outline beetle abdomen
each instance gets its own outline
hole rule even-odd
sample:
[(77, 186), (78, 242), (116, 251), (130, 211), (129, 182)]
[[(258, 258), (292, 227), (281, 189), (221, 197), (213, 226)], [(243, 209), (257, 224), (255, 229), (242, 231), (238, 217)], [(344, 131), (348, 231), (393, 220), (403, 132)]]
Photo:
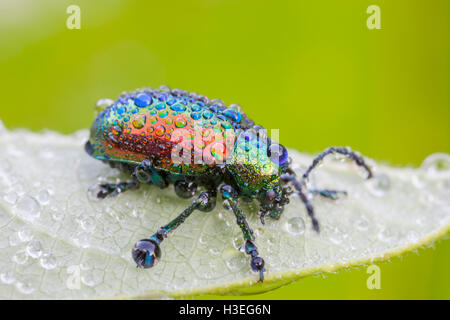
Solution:
[(224, 161), (233, 152), (236, 129), (246, 128), (253, 123), (235, 107), (226, 107), (222, 102), (215, 100), (210, 102), (208, 98), (176, 89), (171, 91), (167, 89), (158, 90), (148, 89), (144, 89), (121, 95), (118, 100), (101, 112), (97, 117), (92, 127), (88, 153), (97, 159), (126, 162), (132, 164), (137, 164), (148, 158), (156, 168), (179, 174), (197, 175), (206, 173), (209, 169)]

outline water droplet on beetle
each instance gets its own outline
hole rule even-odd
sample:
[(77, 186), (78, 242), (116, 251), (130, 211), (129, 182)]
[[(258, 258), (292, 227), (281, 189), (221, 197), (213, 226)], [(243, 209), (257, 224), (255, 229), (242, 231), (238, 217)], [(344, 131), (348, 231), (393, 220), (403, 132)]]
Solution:
[(27, 196), (23, 196), (16, 202), (15, 207), (15, 211), (18, 216), (26, 220), (32, 220), (40, 216), (40, 213), (41, 209), (40, 205), (33, 197)]
[(57, 263), (56, 259), (53, 254), (49, 253), (47, 254), (45, 254), (41, 257), (40, 262), (41, 266), (45, 269), (50, 270), (55, 268)]
[(391, 184), (389, 177), (385, 174), (380, 174), (375, 176), (371, 179), (367, 180), (366, 185), (369, 190), (371, 194), (377, 197), (381, 197), (383, 196), (389, 191)]
[(15, 282), (15, 280), (16, 280), (14, 271), (12, 269), (8, 269), (6, 270), (1, 272), (0, 275), (0, 281), (1, 281), (6, 284), (11, 284)]
[(286, 222), (286, 229), (290, 234), (295, 235), (299, 235), (304, 234), (305, 230), (305, 223), (303, 219), (299, 217), (293, 217)]
[(108, 107), (115, 103), (114, 102), (112, 99), (107, 98), (103, 98), (98, 100), (95, 106), (95, 113), (97, 114), (104, 110)]
[(39, 258), (42, 254), (42, 248), (41, 243), (37, 240), (33, 240), (29, 242), (26, 248), (26, 252), (33, 258)]

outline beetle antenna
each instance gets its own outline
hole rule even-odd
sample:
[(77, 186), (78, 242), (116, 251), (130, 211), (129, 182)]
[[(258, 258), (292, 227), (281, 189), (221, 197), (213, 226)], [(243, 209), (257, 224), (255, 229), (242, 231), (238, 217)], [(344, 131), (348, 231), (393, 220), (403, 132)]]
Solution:
[(305, 205), (308, 214), (312, 221), (313, 227), (315, 231), (319, 232), (319, 225), (318, 221), (315, 216), (314, 209), (304, 191), (306, 187), (306, 183), (302, 180), (302, 181), (297, 180), (296, 177), (295, 172), (293, 172), (293, 170), (289, 168), (287, 171), (288, 174), (282, 175), (282, 179), (286, 181), (288, 181), (293, 185), (296, 190), (296, 192), (300, 197), (302, 201)]

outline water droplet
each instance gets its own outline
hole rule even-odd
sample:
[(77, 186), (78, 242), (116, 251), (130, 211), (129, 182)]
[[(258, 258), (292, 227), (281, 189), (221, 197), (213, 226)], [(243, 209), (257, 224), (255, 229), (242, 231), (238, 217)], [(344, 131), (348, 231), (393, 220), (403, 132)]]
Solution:
[(21, 265), (25, 264), (28, 260), (28, 256), (25, 250), (20, 250), (13, 256), (12, 260), (18, 264)]
[(406, 236), (407, 236), (408, 240), (413, 243), (418, 241), (420, 237), (418, 232), (414, 230), (412, 230), (408, 232)]
[(16, 280), (14, 271), (12, 269), (8, 269), (4, 271), (0, 274), (0, 279), (3, 283), (7, 284), (11, 284), (15, 282), (15, 280)]
[(15, 192), (20, 196), (24, 195), (25, 193), (24, 187), (20, 184), (15, 184), (17, 185), (14, 185)]
[(9, 192), (5, 194), (3, 198), (7, 203), (14, 204), (16, 203), (18, 197), (16, 192), (14, 191), (9, 191)]
[(232, 210), (231, 205), (228, 199), (224, 199), (226, 200), (223, 200), (222, 204), (224, 209), (227, 210)]
[(384, 242), (393, 242), (394, 238), (395, 238), (394, 234), (392, 230), (388, 228), (384, 228), (379, 232), (378, 237), (379, 239)]
[(96, 226), (95, 221), (92, 217), (84, 217), (79, 221), (81, 228), (85, 231), (89, 233), (93, 231), (94, 230)]
[(338, 229), (334, 229), (329, 235), (329, 239), (332, 243), (336, 245), (340, 245), (343, 241), (342, 235)]
[(414, 186), (419, 189), (420, 189), (424, 188), (426, 184), (426, 180), (424, 179), (423, 175), (419, 173), (420, 174), (413, 174), (411, 177), (411, 181)]
[(434, 153), (425, 159), (420, 167), (421, 169), (425, 170), (426, 176), (433, 179), (437, 178), (441, 178), (445, 174), (450, 176), (450, 155), (443, 153)]
[(40, 263), (42, 267), (48, 270), (54, 269), (55, 268), (57, 263), (56, 259), (53, 254), (49, 253), (50, 254), (44, 254), (40, 260)]
[(87, 233), (78, 233), (73, 239), (73, 240), (77, 246), (78, 245), (81, 248), (87, 248), (90, 246), (89, 241), (89, 237)]
[(41, 208), (38, 202), (33, 198), (29, 196), (22, 196), (17, 202), (15, 206), (15, 211), (18, 216), (26, 220), (32, 220), (39, 217), (40, 215)]
[(24, 227), (18, 231), (18, 235), (20, 240), (24, 242), (27, 242), (31, 240), (33, 236), (33, 233), (31, 229), (27, 227)]
[(144, 212), (144, 211), (137, 209), (132, 209), (132, 215), (137, 218), (141, 218), (145, 215)]
[(360, 217), (355, 223), (355, 227), (360, 231), (367, 231), (369, 228), (369, 221), (368, 219), (364, 217)]
[(55, 207), (53, 207), (50, 209), (50, 213), (52, 217), (55, 221), (59, 221), (63, 219), (64, 215), (64, 212)]
[(87, 195), (89, 200), (94, 201), (99, 201), (101, 200), (97, 197), (98, 193), (101, 191), (101, 188), (99, 183), (95, 183), (89, 187), (87, 191)]
[(38, 193), (37, 198), (40, 203), (44, 205), (48, 203), (50, 199), (50, 194), (47, 189), (46, 191), (45, 189), (43, 190), (42, 190)]
[(369, 190), (371, 194), (377, 197), (381, 197), (383, 196), (389, 191), (391, 184), (389, 177), (385, 174), (381, 174), (377, 175), (371, 179), (367, 180), (366, 185)]
[(82, 283), (88, 286), (92, 287), (100, 283), (101, 281), (101, 277), (100, 277), (98, 272), (92, 271), (86, 271), (82, 273), (81, 279)]
[(42, 254), (42, 248), (41, 243), (37, 240), (33, 240), (29, 242), (26, 248), (26, 252), (33, 258), (39, 258)]
[(234, 272), (238, 271), (244, 267), (247, 266), (246, 257), (241, 253), (234, 253), (228, 260), (227, 258), (226, 264), (230, 271)]
[(142, 114), (139, 114), (138, 116), (137, 114), (132, 122), (133, 127), (137, 129), (141, 129), (145, 126), (146, 120), (146, 116)]
[(16, 288), (21, 292), (25, 294), (30, 294), (35, 290), (33, 286), (31, 281), (30, 280), (26, 280), (24, 281), (20, 281), (16, 283)]
[(244, 252), (243, 244), (244, 244), (242, 236), (238, 236), (233, 239), (233, 246), (234, 248), (243, 252)]
[(299, 217), (293, 217), (286, 222), (286, 229), (290, 234), (295, 235), (299, 235), (304, 234), (305, 230), (305, 223), (303, 219)]
[(106, 98), (102, 98), (97, 101), (95, 110), (99, 112), (102, 111), (111, 105), (114, 104), (114, 101), (111, 99)]
[(216, 248), (210, 248), (209, 251), (210, 254), (214, 256), (215, 256), (219, 255), (220, 251)]

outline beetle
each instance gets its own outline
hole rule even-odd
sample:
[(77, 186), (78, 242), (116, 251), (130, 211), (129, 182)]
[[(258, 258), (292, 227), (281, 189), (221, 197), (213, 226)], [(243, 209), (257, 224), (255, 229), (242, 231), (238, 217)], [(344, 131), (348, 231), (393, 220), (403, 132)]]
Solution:
[(158, 89), (144, 88), (121, 94), (115, 102), (111, 101), (97, 116), (92, 125), (89, 139), (85, 145), (85, 150), (89, 155), (131, 175), (130, 181), (99, 185), (96, 196), (102, 199), (108, 196), (114, 196), (131, 189), (137, 189), (141, 184), (154, 185), (163, 189), (173, 184), (175, 192), (180, 198), (192, 198), (199, 188), (203, 190), (191, 204), (174, 219), (162, 227), (149, 238), (138, 241), (132, 249), (132, 256), (138, 268), (149, 268), (155, 266), (161, 257), (160, 243), (195, 211), (209, 212), (214, 209), (219, 193), (226, 205), (234, 214), (245, 241), (245, 253), (250, 256), (250, 268), (259, 275), (259, 281), (263, 281), (266, 270), (264, 260), (259, 256), (254, 234), (239, 206), (239, 200), (248, 201), (256, 200), (259, 204), (259, 215), (262, 225), (266, 216), (275, 219), (279, 219), (292, 194), (297, 194), (304, 204), (315, 231), (319, 232), (319, 224), (308, 194), (316, 194), (335, 200), (346, 191), (308, 189), (307, 182), (311, 172), (328, 154), (340, 154), (352, 160), (372, 177), (371, 169), (360, 155), (346, 147), (330, 147), (317, 156), (299, 180), (291, 167), (291, 160), (285, 147), (268, 138), (264, 128), (256, 124), (235, 104), (227, 106), (218, 99), (209, 100), (206, 96), (162, 86)]

